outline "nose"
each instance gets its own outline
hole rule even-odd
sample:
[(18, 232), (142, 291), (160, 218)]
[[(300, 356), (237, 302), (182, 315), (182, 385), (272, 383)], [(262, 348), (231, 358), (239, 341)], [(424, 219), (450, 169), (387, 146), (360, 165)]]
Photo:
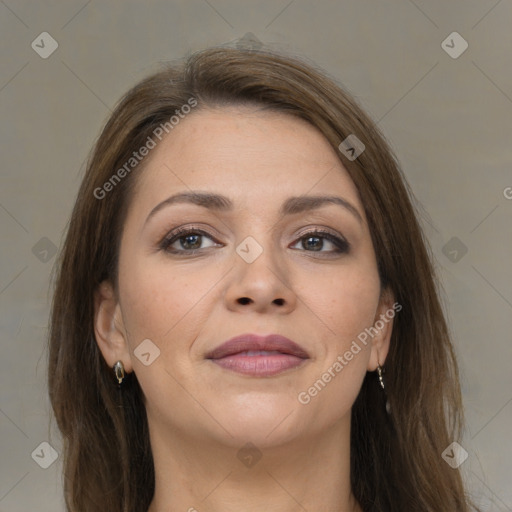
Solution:
[(225, 299), (229, 310), (236, 311), (249, 312), (249, 311), (262, 313), (274, 311), (284, 315), (296, 308), (297, 297), (290, 282), (290, 269), (275, 252), (265, 247), (262, 253), (253, 261), (249, 263), (236, 253), (233, 271), (228, 274), (229, 284), (226, 290)]

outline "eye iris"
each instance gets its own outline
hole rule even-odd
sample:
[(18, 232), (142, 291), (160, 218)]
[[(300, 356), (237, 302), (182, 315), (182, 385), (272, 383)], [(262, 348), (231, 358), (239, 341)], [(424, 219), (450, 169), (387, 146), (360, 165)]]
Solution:
[(303, 247), (307, 249), (311, 249), (315, 251), (322, 249), (323, 245), (323, 240), (319, 237), (315, 236), (311, 236), (304, 239), (303, 240)]
[(180, 241), (182, 248), (187, 249), (195, 249), (200, 247), (201, 243), (200, 244), (201, 235), (197, 234), (190, 234), (181, 238)]

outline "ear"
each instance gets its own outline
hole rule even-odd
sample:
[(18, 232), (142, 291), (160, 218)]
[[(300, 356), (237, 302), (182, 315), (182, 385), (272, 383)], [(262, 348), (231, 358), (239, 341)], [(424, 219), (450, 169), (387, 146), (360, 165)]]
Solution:
[(388, 289), (384, 289), (381, 293), (379, 303), (375, 317), (373, 327), (369, 329), (372, 334), (372, 345), (370, 357), (368, 364), (368, 371), (375, 371), (379, 364), (383, 367), (389, 350), (391, 336), (393, 327), (393, 320), (396, 313), (402, 309), (402, 306), (395, 301), (392, 291)]
[(119, 359), (123, 364), (126, 373), (133, 371), (128, 343), (120, 306), (115, 295), (113, 287), (109, 281), (103, 281), (96, 290), (94, 297), (95, 309), (94, 328), (96, 341), (101, 352), (107, 364), (112, 368)]

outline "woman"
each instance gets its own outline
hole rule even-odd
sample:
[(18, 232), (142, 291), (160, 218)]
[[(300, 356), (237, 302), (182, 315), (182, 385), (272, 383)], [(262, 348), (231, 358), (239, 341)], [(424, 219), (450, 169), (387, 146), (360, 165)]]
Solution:
[(142, 81), (123, 97), (97, 142), (79, 192), (60, 259), (51, 320), (49, 371), (50, 398), (64, 441), (65, 494), (68, 511), (262, 511), (470, 511), (459, 471), (448, 465), (440, 454), (460, 436), (462, 409), (456, 362), (436, 289), (433, 268), (405, 180), (381, 133), (350, 97), (321, 72), (298, 60), (264, 51), (211, 49), (192, 55), (182, 67), (169, 68)]

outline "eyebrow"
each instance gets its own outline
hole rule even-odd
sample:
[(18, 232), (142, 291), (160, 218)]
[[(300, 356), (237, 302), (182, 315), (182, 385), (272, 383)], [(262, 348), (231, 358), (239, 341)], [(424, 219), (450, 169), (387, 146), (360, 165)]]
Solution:
[[(197, 191), (190, 191), (176, 194), (167, 198), (154, 207), (146, 219), (145, 224), (158, 212), (164, 208), (177, 203), (185, 203), (194, 204), (209, 209), (221, 212), (232, 211), (234, 207), (233, 202), (227, 197), (223, 195)], [(291, 197), (285, 200), (279, 211), (280, 216), (291, 215), (317, 209), (329, 204), (339, 205), (351, 213), (362, 223), (363, 221), (361, 214), (350, 202), (343, 198), (336, 196), (325, 196), (305, 196)]]

